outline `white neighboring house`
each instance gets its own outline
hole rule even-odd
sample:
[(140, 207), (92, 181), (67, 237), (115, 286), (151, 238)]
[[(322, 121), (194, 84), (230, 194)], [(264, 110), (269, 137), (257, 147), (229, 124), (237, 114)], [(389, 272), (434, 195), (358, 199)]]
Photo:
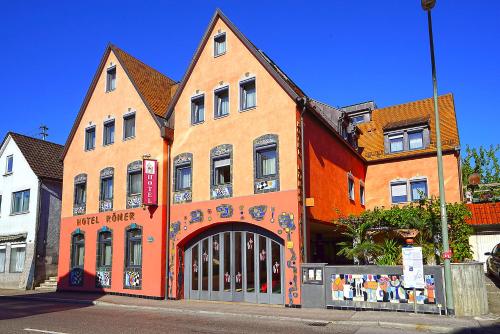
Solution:
[(0, 288), (11, 288), (30, 289), (51, 276), (57, 276), (58, 247), (62, 182), (62, 163), (60, 159), (63, 146), (27, 136), (9, 132), (4, 139), (0, 147)]

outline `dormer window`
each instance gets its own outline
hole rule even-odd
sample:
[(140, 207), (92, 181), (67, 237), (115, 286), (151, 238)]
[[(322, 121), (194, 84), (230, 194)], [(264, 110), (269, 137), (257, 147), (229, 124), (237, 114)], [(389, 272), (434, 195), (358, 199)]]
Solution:
[(423, 130), (419, 130), (421, 131), (410, 132), (408, 133), (409, 145), (409, 149), (411, 150), (415, 149), (419, 149), (423, 148)]
[(8, 155), (6, 159), (6, 167), (5, 174), (7, 175), (12, 173), (13, 171), (13, 155)]
[(385, 153), (397, 153), (407, 151), (424, 149), (428, 146), (430, 142), (429, 129), (428, 125), (423, 125), (410, 128), (394, 130), (387, 131), (389, 129), (383, 129), (386, 130), (384, 135), (385, 139)]
[(116, 89), (116, 66), (114, 66), (107, 69), (106, 84), (106, 92), (110, 92)]
[(389, 138), (390, 148), (390, 152), (393, 153), (403, 151), (404, 143), (404, 141), (403, 134), (397, 134), (393, 135), (390, 135)]
[(224, 33), (220, 33), (214, 37), (214, 57), (216, 57), (222, 55), (226, 53), (226, 34)]

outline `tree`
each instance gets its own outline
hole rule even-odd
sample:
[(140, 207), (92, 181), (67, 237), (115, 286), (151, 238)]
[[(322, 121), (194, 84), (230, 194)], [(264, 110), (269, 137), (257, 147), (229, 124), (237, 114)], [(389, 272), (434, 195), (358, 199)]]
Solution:
[(358, 219), (353, 216), (347, 217), (349, 218), (342, 219), (346, 227), (346, 231), (342, 234), (350, 241), (339, 242), (341, 249), (338, 253), (338, 255), (342, 255), (360, 264), (368, 264), (373, 263), (377, 256), (379, 256), (382, 250), (382, 247), (374, 242), (373, 241), (368, 233), (372, 226), (372, 222), (362, 219)]
[[(466, 154), (462, 161), (462, 178), (464, 190), (471, 193), (473, 202), (494, 201), (500, 199), (500, 166), (499, 159), (500, 145), (497, 144), (496, 146), (492, 145), (488, 148), (481, 146), (478, 148), (474, 148), (466, 147)], [(469, 184), (469, 177), (475, 173), (479, 174), (480, 184), (478, 185), (473, 185)]]

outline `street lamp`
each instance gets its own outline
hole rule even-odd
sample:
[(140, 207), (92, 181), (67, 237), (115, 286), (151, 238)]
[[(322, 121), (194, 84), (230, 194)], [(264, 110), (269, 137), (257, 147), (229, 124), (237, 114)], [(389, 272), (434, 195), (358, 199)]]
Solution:
[(436, 136), (437, 156), (438, 168), (439, 190), (441, 221), (444, 267), (445, 284), (446, 302), (447, 315), (454, 315), (453, 289), (452, 285), (450, 260), (451, 256), (448, 239), (448, 228), (446, 206), (444, 185), (443, 166), (441, 142), (440, 123), (439, 119), (438, 98), (436, 72), (432, 26), (431, 11), (435, 4), (435, 0), (421, 0), (422, 8), (427, 12), (430, 47), (431, 62), (432, 68), (433, 94), (435, 118)]

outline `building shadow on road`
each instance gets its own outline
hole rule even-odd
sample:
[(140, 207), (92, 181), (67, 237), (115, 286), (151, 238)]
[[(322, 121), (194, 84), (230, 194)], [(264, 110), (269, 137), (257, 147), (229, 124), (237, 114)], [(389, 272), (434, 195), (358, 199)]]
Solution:
[(70, 291), (68, 290), (60, 291), (61, 282), (70, 282), (69, 274), (59, 278), (58, 283), (58, 291), (50, 292), (36, 292), (30, 293), (26, 291), (20, 291), (16, 294), (0, 296), (0, 320), (20, 318), (49, 313), (85, 308), (93, 305), (93, 302), (104, 295), (104, 290), (101, 288), (95, 288), (96, 276), (83, 270), (81, 276), (82, 286)]
[(485, 326), (473, 328), (465, 328), (455, 331), (454, 331), (450, 333), (457, 334), (496, 334), (500, 333), (500, 323), (496, 323), (488, 326)]

